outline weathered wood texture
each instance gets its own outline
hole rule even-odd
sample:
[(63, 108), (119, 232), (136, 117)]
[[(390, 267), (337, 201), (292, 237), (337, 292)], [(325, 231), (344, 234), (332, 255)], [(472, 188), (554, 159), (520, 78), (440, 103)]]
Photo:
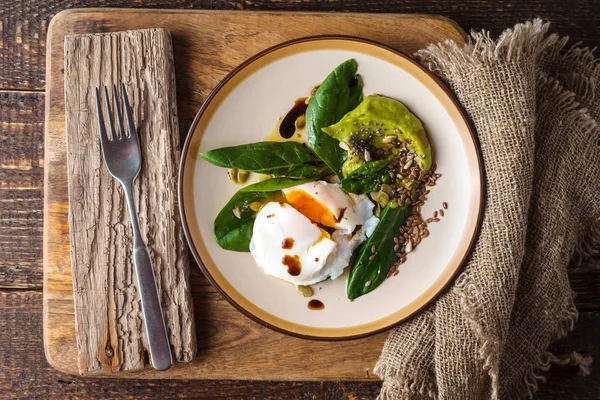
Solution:
[[(121, 223), (115, 229), (128, 231), (117, 195), (113, 194), (117, 215), (109, 214), (110, 202), (90, 188), (106, 187), (110, 192), (115, 186), (100, 163), (95, 121), (86, 113), (94, 109), (89, 89), (96, 85), (98, 71), (90, 66), (73, 69), (70, 59), (72, 52), (83, 62), (92, 62), (100, 57), (98, 51), (74, 49), (67, 40), (67, 65), (63, 66), (63, 37), (74, 33), (105, 32), (160, 27), (168, 29), (172, 34), (178, 89), (178, 111), (186, 127), (209, 92), (228, 72), (251, 55), (272, 45), (301, 36), (332, 33), (361, 35), (375, 39), (402, 50), (412, 52), (430, 43), (447, 39), (464, 40), (463, 33), (450, 21), (439, 17), (394, 15), (243, 13), (189, 11), (115, 10), (76, 10), (60, 15), (51, 22), (48, 46), (51, 50), (47, 73), (46, 160), (44, 255), (45, 280), (44, 291), (46, 318), (45, 330), (47, 353), (52, 364), (64, 371), (75, 372), (76, 354), (73, 324), (72, 296), (67, 216), (68, 202), (65, 180), (65, 109), (68, 117), (69, 166), (76, 167), (86, 163), (83, 179), (70, 181), (71, 224), (76, 247), (89, 246), (94, 237), (85, 237), (91, 227), (93, 232), (100, 228), (86, 225), (95, 221), (87, 217), (99, 202), (105, 207), (103, 220)], [(318, 343), (293, 338), (268, 330), (242, 316), (212, 290), (206, 291), (201, 287), (196, 302), (196, 321), (198, 325), (211, 327), (216, 336), (204, 334), (199, 356), (190, 363), (165, 372), (145, 371), (138, 374), (145, 377), (287, 379), (368, 379), (366, 370), (373, 367), (386, 334), (350, 343)], [(78, 306), (82, 298), (104, 311), (103, 301), (92, 301), (92, 294), (81, 294), (81, 282), (99, 274), (97, 290), (105, 294), (104, 284), (111, 285), (120, 279), (99, 270), (89, 274), (83, 269), (75, 272)], [(125, 71), (128, 67), (130, 55), (110, 41), (104, 41), (105, 57), (119, 57)], [(141, 200), (142, 221), (147, 218), (166, 219), (165, 215), (151, 215), (149, 204), (160, 204), (162, 199), (155, 198), (148, 204)], [(85, 346), (89, 353), (106, 345), (106, 338), (101, 335)], [(103, 68), (102, 79), (105, 83), (121, 74), (118, 68)], [(136, 88), (133, 92), (134, 109), (139, 103), (141, 93)], [(153, 187), (142, 177), (142, 193)], [(248, 332), (244, 341), (234, 340), (240, 332)], [(169, 251), (164, 247), (153, 252), (155, 256)], [(66, 102), (63, 87), (64, 79), (68, 82)], [(82, 136), (73, 135), (73, 129), (81, 129)], [(176, 193), (174, 185), (164, 192)], [(79, 331), (87, 325), (78, 320)], [(119, 377), (136, 377), (129, 372)], [(137, 121), (149, 116), (146, 111)], [(175, 185), (174, 175), (168, 184)], [(90, 174), (99, 169), (100, 176)], [(115, 299), (117, 306), (125, 300)], [(98, 267), (105, 264), (100, 257)], [(162, 244), (174, 243), (172, 238)], [(114, 313), (117, 307), (108, 307)], [(307, 358), (312, 366), (307, 368)], [(111, 316), (109, 320), (120, 320)]]
[[(67, 152), (71, 263), (75, 301), (75, 314), (79, 369), (81, 374), (137, 370), (148, 367), (150, 357), (132, 257), (133, 239), (130, 217), (121, 185), (109, 174), (102, 157), (96, 116), (94, 88), (121, 82), (125, 85), (141, 142), (143, 167), (134, 184), (134, 194), (141, 232), (149, 248), (174, 360), (184, 362), (191, 361), (196, 353), (193, 307), (190, 290), (188, 252), (178, 211), (176, 186), (180, 153), (172, 47), (169, 32), (163, 29), (148, 29), (129, 32), (70, 36), (65, 38), (64, 72), (66, 136)], [(111, 101), (112, 110), (103, 110), (108, 123), (111, 112), (116, 125), (116, 105)], [(62, 154), (65, 150), (54, 147), (57, 143), (53, 141), (49, 151)], [(49, 226), (46, 233), (52, 236), (54, 226)]]
[(26, 287), (41, 288), (42, 272), (41, 268), (42, 248), (41, 238), (42, 228), (43, 170), (43, 110), (44, 94), (34, 93), (0, 92), (0, 287), (22, 288)]
[(0, 54), (0, 88), (44, 89), (44, 66), (46, 47), (46, 33), (49, 21), (53, 15), (62, 10), (75, 7), (113, 7), (197, 8), (241, 10), (304, 11), (382, 12), (399, 13), (423, 13), (444, 15), (454, 20), (466, 29), (487, 29), (496, 34), (518, 22), (538, 16), (553, 22), (553, 30), (582, 41), (587, 45), (598, 45), (600, 25), (597, 17), (600, 13), (600, 3), (592, 0), (566, 2), (562, 0), (538, 0), (518, 1), (512, 0), (478, 1), (461, 0), (449, 2), (445, 0), (336, 0), (320, 1), (290, 0), (163, 0), (159, 2), (151, 0), (88, 0), (84, 2), (77, 0), (0, 0), (0, 25), (0, 46), (3, 50)]
[[(539, 0), (515, 1), (495, 0), (481, 1), (457, 0), (450, 4), (444, 0), (353, 0), (307, 1), (303, 0), (261, 1), (163, 0), (159, 4), (154, 1), (94, 0), (83, 2), (72, 0), (0, 0), (0, 89), (44, 90), (45, 78), (46, 30), (51, 17), (59, 11), (72, 7), (102, 7), (229, 8), (320, 11), (397, 12), (437, 13), (455, 19), (465, 30), (485, 28), (496, 34), (507, 27), (534, 16), (539, 16), (552, 22), (552, 30), (583, 41), (585, 45), (596, 46), (600, 44), (600, 3), (592, 1), (565, 2), (561, 0)], [(380, 384), (374, 381), (360, 382), (313, 382), (199, 381), (178, 381), (85, 379), (60, 373), (48, 365), (43, 354), (41, 332), (42, 326), (41, 293), (11, 291), (5, 294), (13, 297), (12, 305), (0, 301), (0, 389), (6, 398), (35, 398), (43, 395), (49, 398), (167, 398), (181, 396), (200, 398), (265, 399), (373, 399), (378, 392)], [(0, 95), (0, 156), (0, 238), (3, 247), (0, 252), (0, 287), (23, 288), (40, 288), (42, 284), (41, 234), (42, 210), (42, 121), (44, 101), (43, 94), (17, 93)], [(576, 378), (571, 371), (554, 368), (546, 374), (549, 382), (542, 386), (537, 399), (600, 399), (598, 367), (586, 378)], [(580, 309), (600, 310), (600, 273), (591, 271), (571, 276), (571, 283), (577, 294), (576, 303)], [(599, 361), (600, 353), (597, 349), (600, 321), (589, 312), (582, 315), (576, 329), (569, 339), (574, 349), (587, 350)], [(203, 277), (196, 273), (193, 277), (193, 291), (212, 291)], [(15, 171), (14, 165), (33, 165), (28, 174)], [(191, 116), (180, 118), (184, 134)], [(14, 235), (12, 229), (21, 224), (28, 226)], [(23, 182), (33, 182), (27, 190), (22, 190)], [(62, 348), (66, 351), (73, 346), (66, 342)], [(18, 218), (13, 218), (15, 208), (20, 209)]]
[[(45, 360), (40, 332), (42, 328), (42, 293), (34, 291), (0, 291), (0, 368), (0, 387), (3, 398), (79, 398), (83, 399), (98, 398), (140, 399), (145, 398), (171, 399), (177, 398), (214, 399), (255, 399), (316, 400), (375, 399), (381, 384), (377, 381), (349, 382), (284, 382), (262, 381), (201, 380), (141, 380), (87, 379), (76, 376), (62, 374), (51, 367)], [(553, 367), (546, 375), (548, 382), (542, 386), (536, 399), (545, 400), (571, 399), (594, 400), (600, 398), (600, 369), (596, 367), (588, 377), (578, 377), (574, 368)], [(570, 349), (581, 351), (600, 360), (600, 312), (587, 312), (582, 314), (576, 328), (567, 341), (563, 341), (555, 346), (559, 351)], [(253, 335), (252, 331), (239, 330), (231, 334), (229, 347), (238, 341), (247, 344), (239, 347), (241, 352), (254, 341), (262, 340)], [(312, 357), (306, 354), (305, 368), (313, 368)], [(203, 337), (202, 328), (198, 325), (198, 345), (202, 346)], [(256, 361), (255, 369), (261, 368), (260, 360)], [(219, 332), (213, 331), (209, 336), (217, 336)], [(211, 331), (215, 327), (206, 327), (205, 332)]]

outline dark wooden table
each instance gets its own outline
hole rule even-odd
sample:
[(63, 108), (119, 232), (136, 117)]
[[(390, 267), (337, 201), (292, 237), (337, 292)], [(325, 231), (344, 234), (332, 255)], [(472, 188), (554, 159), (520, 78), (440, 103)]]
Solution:
[[(600, 44), (600, 3), (592, 1), (535, 0), (523, 1), (500, 1), (390, 0), (268, 0), (176, 0), (156, 1), (134, 0), (0, 0), (0, 398), (121, 398), (148, 397), (165, 398), (185, 397), (206, 399), (213, 398), (352, 399), (375, 398), (380, 386), (378, 382), (263, 382), (233, 381), (162, 381), (99, 379), (85, 379), (60, 373), (52, 369), (45, 360), (42, 341), (42, 252), (44, 143), (43, 138), (44, 122), (46, 35), (48, 24), (53, 15), (64, 9), (76, 7), (108, 7), (207, 8), (224, 9), (380, 12), (441, 14), (454, 19), (466, 30), (486, 28), (494, 35), (518, 22), (538, 16), (552, 22), (552, 31), (567, 35), (592, 47)], [(581, 314), (576, 329), (568, 339), (556, 344), (555, 348), (580, 350), (600, 360), (600, 271), (585, 271), (572, 274), (572, 287), (577, 294), (576, 301)], [(548, 380), (536, 397), (542, 399), (600, 399), (600, 368), (595, 368), (588, 377), (577, 377), (573, 368), (555, 368), (546, 375)]]

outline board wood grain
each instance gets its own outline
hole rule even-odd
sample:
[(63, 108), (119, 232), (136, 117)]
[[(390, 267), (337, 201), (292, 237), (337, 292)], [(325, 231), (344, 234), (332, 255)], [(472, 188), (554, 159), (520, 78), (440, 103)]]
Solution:
[[(122, 186), (107, 172), (101, 152), (96, 111), (95, 88), (110, 87), (103, 97), (112, 91), (111, 85), (116, 84), (119, 92), (121, 83), (126, 90), (141, 145), (142, 169), (132, 188), (141, 232), (149, 250), (173, 358), (177, 362), (188, 362), (194, 358), (196, 351), (195, 328), (189, 278), (188, 252), (179, 215), (176, 188), (180, 150), (175, 93), (175, 80), (171, 39), (168, 31), (159, 28), (112, 33), (73, 35), (65, 37), (64, 68), (65, 107), (68, 174), (70, 244), (74, 295), (79, 372), (83, 374), (136, 370), (150, 367), (151, 360), (132, 254), (134, 242), (130, 218)], [(116, 112), (119, 108), (110, 95), (110, 108), (102, 110), (107, 124), (117, 124)]]
[[(377, 381), (330, 381), (322, 382), (207, 380), (168, 380), (114, 379), (119, 377), (100, 379), (89, 379), (82, 377), (62, 374), (51, 367), (44, 359), (42, 340), (39, 334), (42, 327), (42, 293), (38, 291), (12, 290), (6, 291), (0, 290), (0, 364), (0, 387), (3, 399), (27, 399), (44, 397), (51, 399), (118, 399), (122, 400), (153, 399), (173, 399), (190, 398), (206, 400), (224, 399), (231, 400), (316, 400), (371, 400), (376, 398), (382, 384)], [(592, 368), (591, 374), (585, 377), (576, 377), (577, 367), (567, 367), (554, 366), (545, 374), (547, 381), (534, 398), (541, 400), (574, 399), (597, 400), (600, 396), (600, 368)], [(580, 351), (600, 360), (600, 343), (597, 339), (600, 334), (600, 312), (581, 312), (576, 329), (565, 339), (553, 345), (558, 354), (573, 350)]]
[(42, 256), (42, 243), (41, 239), (43, 222), (42, 214), (43, 188), (43, 113), (44, 95), (39, 93), (0, 92), (0, 287), (21, 288), (40, 288), (42, 280), (41, 260)]
[(0, 88), (28, 90), (43, 90), (45, 83), (44, 71), (46, 50), (46, 34), (50, 19), (61, 10), (76, 7), (125, 7), (138, 8), (142, 7), (194, 9), (262, 10), (293, 12), (298, 11), (396, 13), (417, 13), (440, 14), (452, 19), (465, 28), (490, 30), (492, 38), (499, 35), (503, 30), (533, 17), (540, 17), (552, 23), (552, 31), (583, 41), (584, 46), (597, 46), (600, 38), (600, 25), (597, 20), (600, 13), (600, 1), (531, 0), (521, 1), (491, 0), (483, 1), (455, 0), (450, 3), (446, 0), (287, 0), (283, 1), (247, 0), (63, 0), (0, 0), (0, 25), (0, 42), (2, 46), (0, 53)]
[[(180, 11), (91, 9), (62, 12), (51, 21), (48, 35), (45, 155), (44, 254), (44, 337), (46, 356), (52, 365), (64, 372), (77, 373), (77, 351), (75, 339), (69, 239), (65, 123), (63, 41), (65, 36), (78, 33), (107, 32), (161, 27), (171, 31), (176, 69), (178, 109), (181, 133), (186, 132), (194, 115), (209, 92), (228, 72), (251, 55), (286, 40), (319, 34), (340, 34), (360, 36), (379, 41), (409, 54), (429, 44), (449, 39), (464, 41), (465, 34), (456, 24), (442, 17), (419, 15), (304, 13)], [(198, 355), (191, 363), (178, 365), (165, 372), (148, 371), (120, 373), (119, 377), (315, 380), (322, 379), (375, 379), (369, 372), (377, 359), (386, 334), (349, 342), (318, 342), (289, 337), (260, 326), (239, 313), (211, 289), (200, 285), (193, 287), (198, 338)]]

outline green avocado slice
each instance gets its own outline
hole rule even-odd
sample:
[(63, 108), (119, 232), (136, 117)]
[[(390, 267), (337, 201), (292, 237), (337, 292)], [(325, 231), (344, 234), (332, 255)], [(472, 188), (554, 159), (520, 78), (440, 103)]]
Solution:
[[(383, 138), (393, 135), (411, 151), (415, 153), (415, 159), (422, 170), (429, 170), (432, 162), (431, 146), (424, 128), (420, 120), (401, 102), (391, 98), (379, 95), (370, 95), (365, 98), (355, 109), (347, 113), (338, 123), (321, 129), (328, 135), (346, 144), (349, 148), (348, 157), (342, 166), (342, 172), (345, 177), (365, 162), (353, 148), (351, 136), (369, 140), (374, 147), (381, 148), (387, 148)], [(390, 149), (392, 155), (401, 152), (399, 148)]]

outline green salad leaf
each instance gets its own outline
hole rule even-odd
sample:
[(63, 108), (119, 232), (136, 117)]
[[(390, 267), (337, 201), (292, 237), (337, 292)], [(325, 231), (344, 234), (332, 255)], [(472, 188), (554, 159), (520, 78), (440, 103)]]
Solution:
[(234, 168), (258, 173), (301, 178), (312, 176), (323, 170), (326, 166), (311, 149), (297, 142), (258, 142), (249, 144), (220, 148), (199, 154), (202, 158), (219, 167)]
[(355, 60), (351, 59), (344, 62), (337, 67), (326, 77), (313, 96), (309, 100), (306, 112), (306, 127), (309, 144), (317, 155), (342, 179), (341, 166), (346, 157), (346, 152), (339, 147), (339, 142), (321, 130), (340, 121), (344, 115), (355, 108), (361, 103), (363, 96), (363, 82), (357, 74), (357, 64)]
[[(352, 265), (347, 286), (347, 297), (352, 300), (370, 292), (380, 285), (384, 280), (392, 265), (398, 259), (395, 255), (393, 248), (395, 244), (393, 238), (398, 235), (398, 230), (404, 223), (407, 217), (408, 212), (406, 206), (398, 206), (394, 208), (389, 205), (381, 212), (380, 221), (372, 235), (361, 245)], [(373, 246), (375, 246), (375, 253), (371, 251)]]
[(363, 194), (378, 191), (382, 184), (388, 183), (392, 180), (389, 175), (387, 166), (389, 163), (389, 159), (381, 159), (383, 160), (372, 161), (362, 164), (358, 168), (354, 170), (345, 178), (341, 180), (341, 186), (344, 191), (359, 194)]
[(219, 213), (215, 219), (213, 226), (214, 237), (216, 241), (223, 249), (242, 252), (248, 252), (253, 230), (256, 212), (250, 208), (250, 204), (256, 201), (267, 201), (277, 196), (282, 189), (313, 181), (319, 178), (319, 175), (304, 179), (274, 178), (263, 181), (244, 187), (234, 194), (234, 195)]

